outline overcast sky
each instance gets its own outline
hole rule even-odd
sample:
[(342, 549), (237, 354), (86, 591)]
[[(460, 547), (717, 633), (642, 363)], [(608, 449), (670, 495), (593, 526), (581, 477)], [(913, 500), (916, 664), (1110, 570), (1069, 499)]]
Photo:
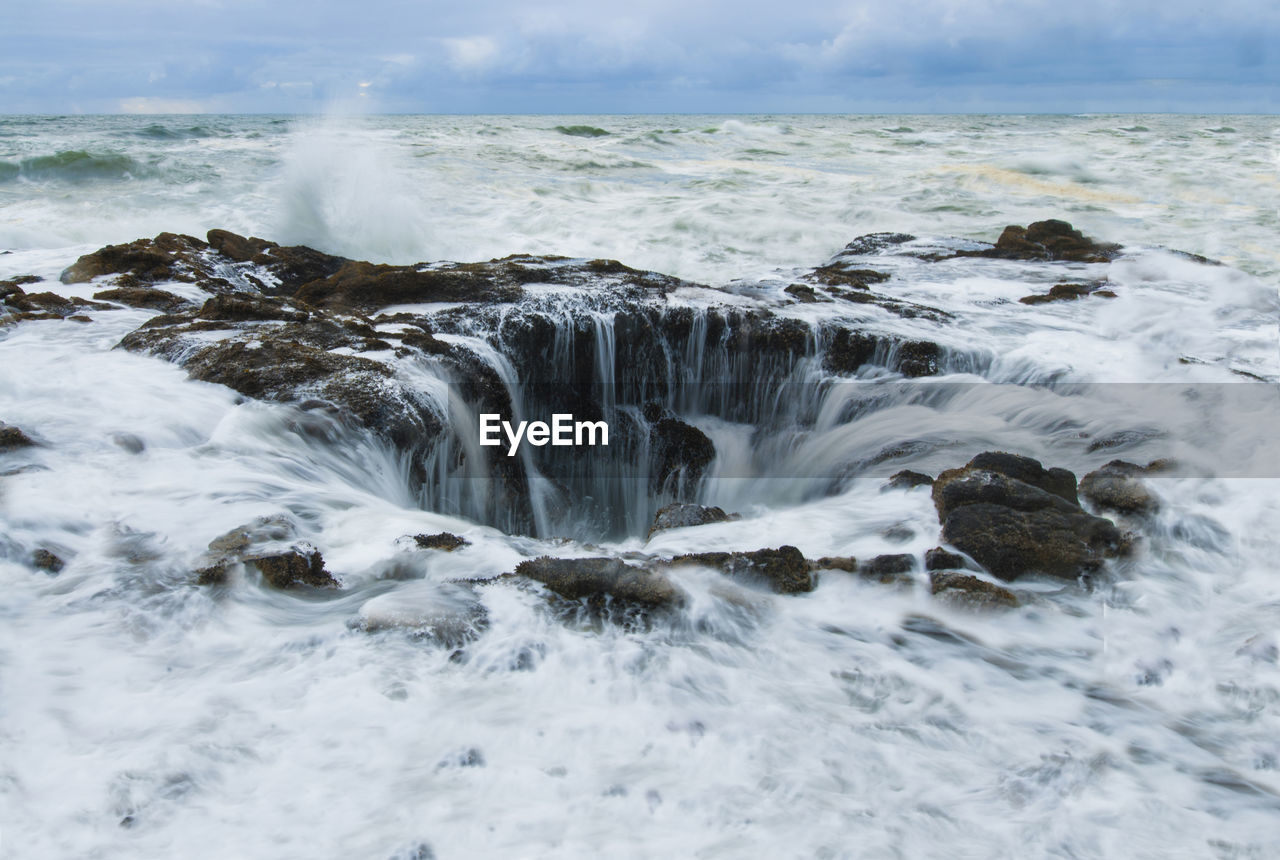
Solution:
[(1145, 111), (1280, 112), (1280, 3), (1275, 0), (795, 0), (632, 0), (625, 2), (478, 0), (465, 4), (419, 0), (253, 0), (15, 0), (0, 34), (0, 113), (135, 112), (316, 112), (334, 109), (434, 113)]

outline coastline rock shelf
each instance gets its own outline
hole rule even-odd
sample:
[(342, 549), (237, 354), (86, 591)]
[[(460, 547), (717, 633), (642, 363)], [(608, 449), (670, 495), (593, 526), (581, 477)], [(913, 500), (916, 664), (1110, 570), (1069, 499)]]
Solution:
[[(993, 245), (963, 241), (945, 249), (900, 233), (860, 236), (830, 262), (777, 283), (711, 288), (607, 260), (517, 255), (482, 263), (372, 264), (213, 229), (205, 240), (167, 233), (84, 255), (61, 274), (65, 285), (84, 285), (92, 299), (24, 291), (37, 277), (0, 282), (1, 323), (55, 318), (91, 322), (89, 314), (126, 306), (156, 313), (121, 340), (119, 347), (179, 364), (193, 379), (227, 386), (247, 398), (293, 404), (354, 433), (371, 433), (402, 458), (419, 506), (519, 535), (651, 540), (676, 531), (737, 522), (741, 516), (702, 502), (701, 489), (710, 477), (731, 478), (716, 427), (748, 428), (750, 448), (786, 454), (823, 426), (874, 407), (854, 401), (837, 408), (839, 382), (857, 379), (921, 379), (956, 372), (981, 373), (994, 358), (980, 345), (960, 350), (877, 323), (921, 320), (941, 330), (956, 324), (950, 312), (895, 296), (895, 276), (867, 265), (879, 253), (924, 261), (1017, 260), (1045, 267), (1105, 265), (1121, 253), (1120, 246), (1092, 241), (1061, 220), (1007, 228)], [(589, 558), (528, 558), (506, 574), (595, 609), (669, 610), (687, 603), (677, 572), (696, 568), (784, 595), (811, 592), (821, 575), (844, 575), (889, 585), (918, 581), (945, 603), (991, 609), (1018, 606), (1019, 598), (996, 582), (1036, 574), (1073, 580), (1130, 551), (1134, 537), (1080, 506), (1075, 474), (1015, 454), (988, 451), (937, 477), (901, 471), (883, 491), (932, 492), (943, 546), (922, 557), (886, 551), (861, 562), (850, 557), (808, 559), (794, 546)], [(218, 586), (253, 568), (275, 589), (336, 589), (343, 583), (310, 544), (258, 539), (271, 523), (257, 522), (212, 542), (195, 579)], [(609, 424), (610, 444), (597, 449), (524, 446), (516, 456), (477, 444), (479, 414), (541, 418), (560, 413)], [(1152, 470), (1117, 461), (1089, 476), (1078, 491), (1100, 510), (1148, 514), (1159, 504), (1139, 479)], [(1064, 281), (1022, 305), (1114, 294), (1093, 269), (1086, 284)], [(806, 498), (836, 494), (860, 469), (828, 472)], [(454, 551), (468, 544), (454, 534), (417, 537), (418, 552)], [(863, 468), (913, 450), (905, 443), (853, 459)], [(20, 429), (4, 426), (6, 448), (33, 444)]]

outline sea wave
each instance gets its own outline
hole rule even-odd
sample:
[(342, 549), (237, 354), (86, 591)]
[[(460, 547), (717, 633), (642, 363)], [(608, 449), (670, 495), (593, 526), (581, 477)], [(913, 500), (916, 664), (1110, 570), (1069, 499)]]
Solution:
[(90, 151), (77, 149), (60, 151), (53, 154), (28, 157), (16, 162), (8, 161), (0, 162), (0, 182), (23, 180), (42, 182), (55, 182), (78, 183), (106, 180), (123, 181), (141, 178), (152, 173), (151, 168), (126, 154), (117, 152)]

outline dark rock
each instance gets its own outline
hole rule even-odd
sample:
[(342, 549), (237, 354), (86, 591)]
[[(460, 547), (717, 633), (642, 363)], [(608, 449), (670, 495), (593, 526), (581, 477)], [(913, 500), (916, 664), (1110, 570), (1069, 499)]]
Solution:
[(125, 287), (110, 289), (98, 292), (92, 296), (96, 300), (112, 302), (138, 308), (157, 310), (172, 313), (189, 308), (193, 303), (167, 291), (146, 287)]
[(391, 305), (442, 302), (511, 302), (519, 300), (523, 294), (519, 286), (501, 283), (472, 267), (421, 270), (417, 267), (380, 265), (363, 262), (348, 262), (327, 278), (309, 283), (297, 291), (295, 298), (318, 307), (366, 313)]
[[(650, 477), (651, 487), (656, 493), (669, 488), (678, 492), (682, 488), (692, 488), (715, 457), (715, 448), (709, 437), (698, 428), (672, 417), (663, 417), (652, 426), (650, 433)], [(673, 478), (679, 486), (670, 487)]]
[(1066, 221), (1051, 220), (1030, 223), (1026, 228), (1014, 225), (1006, 227), (993, 248), (972, 252), (960, 252), (959, 256), (977, 256), (1007, 259), (1088, 262), (1108, 262), (1122, 251), (1119, 245), (1097, 242), (1085, 236)]
[(278, 286), (269, 286), (254, 278), (261, 290), (268, 295), (292, 295), (303, 285), (331, 276), (349, 261), (345, 258), (324, 253), (305, 246), (284, 246), (254, 237), (242, 237), (224, 230), (210, 230), (207, 236), (210, 245), (226, 258), (237, 263), (248, 263), (265, 269), (278, 282)]
[(714, 568), (735, 579), (766, 584), (778, 593), (798, 593), (812, 591), (815, 585), (808, 563), (798, 549), (792, 546), (783, 546), (776, 549), (763, 549), (752, 552), (712, 552), (689, 554), (674, 557), (669, 564), (673, 566), (693, 565)]
[(846, 246), (843, 253), (850, 255), (867, 255), (877, 253), (889, 247), (914, 241), (916, 237), (908, 234), (888, 232), (881, 232), (861, 236), (855, 239)]
[(941, 350), (938, 344), (932, 342), (914, 340), (901, 343), (898, 349), (897, 360), (894, 368), (909, 378), (915, 378), (936, 375), (939, 371), (939, 363), (941, 355)]
[(932, 486), (934, 479), (929, 475), (909, 470), (902, 470), (891, 476), (888, 482), (881, 487), (881, 492), (910, 489), (922, 486)]
[[(1090, 515), (1060, 493), (1066, 491), (1062, 475), (1043, 469), (1037, 461), (1002, 453), (979, 455), (965, 468), (945, 471), (935, 482), (932, 495), (943, 526), (943, 538), (1003, 580), (1012, 580), (1031, 571), (1070, 579), (1098, 568), (1104, 559), (1122, 553), (1126, 543), (1111, 521)], [(1040, 486), (1008, 475), (1009, 471), (1039, 482)]]
[(656, 533), (663, 530), (695, 526), (728, 521), (732, 518), (721, 508), (688, 503), (672, 503), (659, 509), (649, 530), (648, 537), (652, 537)]
[(985, 452), (976, 456), (961, 470), (952, 470), (941, 474), (935, 483), (934, 499), (937, 504), (939, 497), (938, 483), (945, 477), (964, 470), (979, 470), (996, 473), (1017, 480), (1058, 496), (1074, 505), (1078, 505), (1075, 475), (1068, 470), (1059, 468), (1044, 469), (1038, 461), (1028, 457), (1002, 452)]
[(31, 562), (36, 569), (45, 571), (52, 574), (56, 574), (62, 571), (65, 566), (64, 560), (57, 555), (50, 551), (42, 548), (36, 550), (32, 553)]
[(844, 557), (823, 557), (809, 561), (809, 567), (811, 571), (830, 570), (838, 570), (853, 573), (858, 572), (857, 558), (850, 556)]
[(936, 599), (958, 608), (982, 611), (1016, 608), (1020, 605), (1018, 598), (1009, 590), (971, 575), (949, 571), (936, 571), (930, 575), (931, 592)]
[(564, 559), (542, 557), (521, 562), (514, 573), (541, 583), (557, 595), (570, 600), (586, 599), (589, 605), (602, 609), (606, 603), (615, 601), (625, 606), (646, 609), (668, 609), (682, 606), (686, 599), (684, 592), (663, 575), (654, 571), (632, 566), (614, 558), (584, 558)]
[(338, 588), (339, 584), (328, 571), (324, 570), (324, 560), (318, 551), (305, 548), (295, 548), (288, 551), (276, 554), (246, 557), (244, 561), (258, 569), (267, 585), (279, 589), (287, 589), (302, 585), (317, 588)]
[(239, 295), (219, 295), (208, 299), (196, 314), (199, 319), (236, 322), (257, 321), (305, 322), (309, 317), (307, 311), (289, 310), (282, 302), (246, 294)]
[(162, 233), (152, 239), (142, 239), (124, 245), (111, 245), (81, 257), (61, 274), (61, 281), (66, 284), (83, 283), (104, 275), (129, 275), (138, 285), (170, 281), (195, 281), (194, 272), (199, 268), (196, 259), (201, 252), (209, 248), (207, 244), (191, 236)]
[(429, 535), (425, 534), (414, 535), (414, 541), (419, 547), (425, 549), (436, 549), (450, 552), (461, 547), (470, 546), (470, 541), (451, 533), (443, 532)]
[(833, 263), (813, 270), (809, 277), (822, 284), (833, 286), (843, 286), (863, 290), (867, 289), (871, 284), (883, 283), (891, 278), (888, 274), (868, 269), (861, 269), (849, 268), (840, 263)]
[(927, 551), (925, 555), (925, 570), (930, 571), (962, 569), (969, 565), (961, 554), (951, 552), (940, 547), (936, 547)]
[(1146, 467), (1120, 460), (1113, 460), (1099, 469), (1085, 475), (1079, 486), (1080, 494), (1096, 508), (1112, 510), (1126, 515), (1146, 515), (1156, 512), (1160, 507), (1158, 499), (1148, 490), (1138, 476), (1152, 473), (1151, 465), (1156, 465), (1159, 472), (1158, 461)]
[(256, 544), (280, 541), (292, 539), (296, 534), (296, 527), (289, 517), (282, 515), (256, 517), (252, 522), (235, 528), (214, 538), (209, 542), (208, 547), (211, 552), (226, 555), (240, 555)]
[(19, 448), (30, 447), (35, 445), (32, 439), (18, 427), (6, 424), (0, 422), (0, 453), (5, 453)]
[(214, 586), (227, 584), (228, 579), (230, 562), (220, 561), (213, 564), (198, 568), (195, 572), (195, 581), (198, 586)]
[(859, 565), (857, 573), (861, 576), (873, 579), (886, 583), (898, 582), (910, 578), (909, 574), (916, 568), (916, 558), (910, 554), (887, 554), (875, 557)]
[(792, 284), (784, 289), (784, 292), (792, 296), (798, 301), (805, 303), (813, 303), (822, 300), (815, 292), (814, 287), (798, 284)]
[[(1031, 305), (1068, 300), (1076, 300), (1100, 292), (1093, 286), (1085, 284), (1063, 283), (1052, 286), (1048, 294), (1038, 294), (1026, 296), (1019, 299), (1021, 303)], [(1112, 298), (1116, 295), (1112, 292), (1106, 291)]]
[(447, 343), (437, 339), (427, 332), (412, 332), (404, 334), (400, 338), (402, 345), (420, 350), (430, 355), (441, 355), (451, 353), (452, 347)]
[(243, 237), (225, 230), (214, 229), (207, 232), (208, 243), (220, 253), (227, 258), (237, 262), (249, 262), (259, 255), (274, 247), (279, 247), (274, 243), (254, 237)]

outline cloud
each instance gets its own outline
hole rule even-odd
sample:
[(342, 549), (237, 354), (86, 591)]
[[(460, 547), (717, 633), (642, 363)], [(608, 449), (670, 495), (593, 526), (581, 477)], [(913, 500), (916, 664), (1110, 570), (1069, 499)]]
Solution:
[(1276, 110), (1280, 69), (1280, 5), (1246, 0), (1216, 0), (1211, 17), (1194, 0), (1079, 0), (1071, 4), (1041, 0), (722, 0), (634, 0), (622, 6), (576, 0), (530, 3), (513, 0), (477, 0), (470, 4), (278, 0), (266, 6), (247, 0), (212, 0), (199, 4), (161, 4), (156, 0), (49, 0), (23, 5), (0, 40), (0, 110), (58, 112), (75, 105), (102, 110), (193, 101), (229, 110), (307, 112), (359, 96), (380, 111), (469, 112), (988, 110)]
[(143, 97), (133, 97), (120, 100), (118, 104), (118, 112), (128, 114), (200, 114), (212, 112), (209, 100), (191, 99), (174, 99)]

